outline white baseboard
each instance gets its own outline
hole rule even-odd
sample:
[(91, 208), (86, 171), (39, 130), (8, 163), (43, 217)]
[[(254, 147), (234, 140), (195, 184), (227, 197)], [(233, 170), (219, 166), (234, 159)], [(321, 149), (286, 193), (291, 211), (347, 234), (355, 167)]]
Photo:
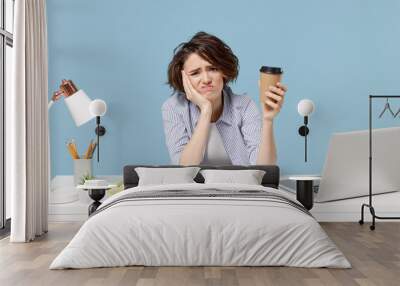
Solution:
[(49, 214), (48, 219), (48, 220), (50, 223), (57, 222), (84, 222), (88, 219), (88, 215), (86, 214), (65, 214), (59, 215)]

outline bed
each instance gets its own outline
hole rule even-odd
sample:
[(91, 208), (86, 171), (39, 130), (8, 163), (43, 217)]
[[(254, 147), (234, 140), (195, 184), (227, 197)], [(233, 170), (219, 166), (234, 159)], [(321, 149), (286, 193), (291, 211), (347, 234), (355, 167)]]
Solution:
[[(348, 268), (352, 266), (308, 211), (284, 192), (279, 190), (279, 168), (275, 166), (227, 166), (217, 167), (201, 166), (201, 170), (214, 169), (246, 170), (252, 169), (265, 171), (260, 185), (252, 185), (232, 183), (205, 183), (200, 173), (195, 178), (193, 183), (140, 186), (136, 167), (166, 168), (166, 166), (145, 166), (132, 165), (124, 167), (124, 182), (125, 190), (105, 200), (99, 208), (84, 224), (75, 236), (50, 265), (50, 269), (110, 267), (134, 265), (155, 266), (279, 266)], [(167, 166), (172, 169), (180, 166)]]

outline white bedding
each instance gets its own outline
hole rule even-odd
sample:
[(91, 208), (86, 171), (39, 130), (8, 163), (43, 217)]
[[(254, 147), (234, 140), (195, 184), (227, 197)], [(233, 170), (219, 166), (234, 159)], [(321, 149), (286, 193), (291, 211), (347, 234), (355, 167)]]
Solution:
[[(287, 204), (256, 198), (243, 198), (184, 197), (180, 198), (158, 198), (123, 201), (104, 209), (87, 220), (72, 240), (50, 265), (50, 269), (103, 267), (135, 265), (160, 266), (216, 265), (223, 266), (281, 266), (349, 268), (350, 264), (313, 217)], [(122, 192), (107, 199), (100, 208), (130, 193), (149, 191), (178, 190), (194, 190), (215, 189), (223, 191), (244, 190), (260, 190), (272, 192), (285, 196), (285, 192), (261, 186), (230, 184), (194, 184), (189, 184), (150, 186), (136, 187)]]

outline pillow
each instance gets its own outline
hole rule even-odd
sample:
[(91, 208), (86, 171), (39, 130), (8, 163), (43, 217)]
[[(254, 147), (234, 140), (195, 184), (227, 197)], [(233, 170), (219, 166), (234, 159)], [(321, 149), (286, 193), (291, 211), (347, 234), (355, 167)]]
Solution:
[(199, 172), (204, 177), (205, 183), (231, 183), (244, 184), (257, 185), (261, 185), (264, 176), (266, 172), (262, 170), (222, 170), (207, 169)]
[(195, 183), (194, 179), (201, 168), (197, 167), (193, 167), (171, 168), (154, 168), (138, 167), (134, 169), (137, 173), (139, 178), (138, 186), (154, 185), (177, 184), (191, 183)]

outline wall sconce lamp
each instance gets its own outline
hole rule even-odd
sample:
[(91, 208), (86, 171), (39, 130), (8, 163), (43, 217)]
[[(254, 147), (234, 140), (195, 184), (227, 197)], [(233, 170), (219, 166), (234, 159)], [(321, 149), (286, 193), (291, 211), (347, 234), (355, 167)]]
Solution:
[(71, 116), (74, 121), (76, 126), (78, 127), (89, 121), (94, 117), (89, 111), (89, 105), (91, 102), (91, 100), (83, 90), (78, 90), (74, 83), (70, 80), (63, 79), (59, 90), (54, 92), (52, 97), (48, 105), (48, 111), (52, 106), (53, 104), (63, 96), (65, 97), (65, 102), (67, 106)]
[(91, 102), (89, 106), (89, 110), (91, 114), (92, 115), (96, 117), (96, 122), (97, 126), (96, 127), (95, 132), (97, 136), (97, 160), (99, 163), (99, 151), (100, 147), (99, 140), (99, 136), (103, 136), (106, 132), (106, 129), (102, 126), (100, 124), (100, 117), (105, 115), (107, 108), (106, 102), (100, 99), (96, 99)]
[(307, 99), (304, 99), (299, 102), (297, 107), (298, 111), (299, 114), (304, 117), (304, 125), (299, 128), (298, 131), (301, 136), (304, 136), (305, 140), (305, 162), (307, 162), (307, 136), (309, 133), (309, 128), (307, 127), (308, 123), (308, 116), (313, 112), (314, 108), (314, 104), (311, 100)]

